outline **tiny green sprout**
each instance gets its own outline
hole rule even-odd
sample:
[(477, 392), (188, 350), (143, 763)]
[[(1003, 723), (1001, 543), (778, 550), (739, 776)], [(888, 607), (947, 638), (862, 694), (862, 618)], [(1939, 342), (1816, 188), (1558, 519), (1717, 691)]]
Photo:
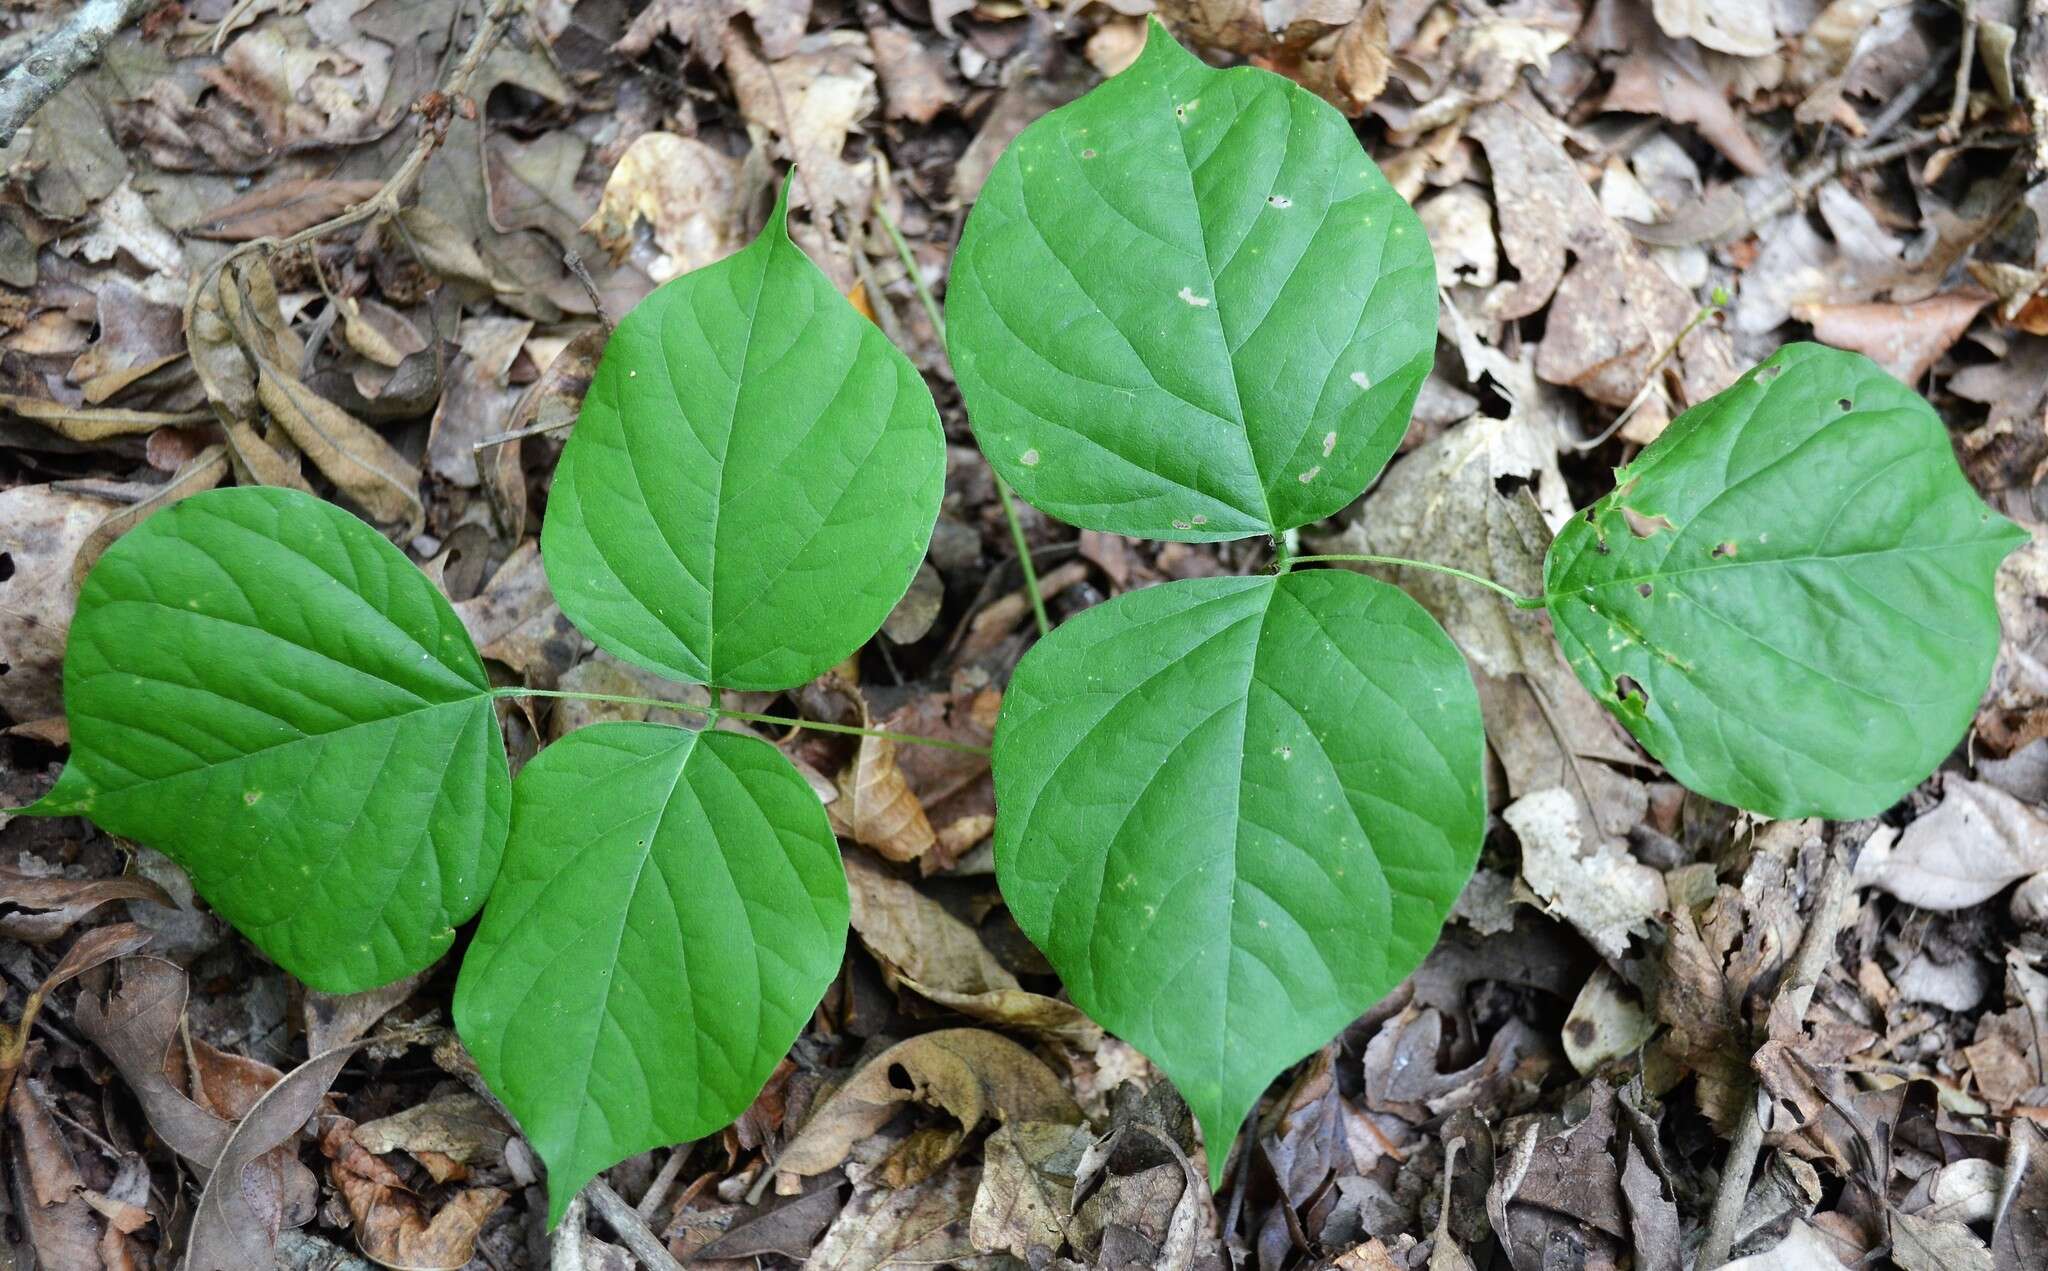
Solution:
[[(1081, 1008), (1157, 1062), (1196, 1113), (1217, 1183), (1238, 1129), (1274, 1077), (1384, 998), (1425, 958), (1472, 871), (1487, 824), (1484, 725), (1466, 661), (1436, 620), (1397, 587), (1319, 562), (1392, 562), (1451, 574), (1548, 617), (1568, 663), (1651, 755), (1694, 791), (1769, 816), (1870, 817), (1924, 780), (1967, 729), (1999, 644), (1994, 572), (2025, 535), (1974, 495), (1929, 405), (1860, 355), (1794, 344), (1678, 417), (1549, 546), (1540, 596), (1432, 562), (1289, 554), (1295, 531), (1351, 504), (1393, 456), (1435, 352), (1437, 299), (1427, 234), (1333, 108), (1276, 74), (1204, 66), (1155, 24), (1133, 67), (1025, 129), (995, 166), (964, 229), (950, 284), (948, 347), (977, 440), (1007, 489), (1080, 528), (1183, 541), (1274, 540), (1273, 573), (1172, 582), (1118, 596), (1049, 631), (1014, 670), (993, 740), (996, 875), (1008, 905)], [(590, 1178), (628, 1155), (716, 1132), (753, 1101), (841, 967), (850, 903), (833, 833), (811, 786), (773, 745), (728, 731), (607, 723), (572, 732), (510, 776), (495, 703), (565, 691), (495, 688), (454, 610), (419, 569), (359, 519), (301, 492), (241, 487), (193, 496), (152, 516), (106, 551), (82, 587), (63, 672), (72, 757), (33, 815), (78, 815), (171, 854), (225, 919), (296, 977), (332, 993), (370, 989), (430, 966), (481, 909), (453, 1001), (457, 1031), (548, 1167), (551, 1224)], [(734, 256), (656, 289), (613, 334), (554, 478), (541, 552), (562, 612), (617, 658), (714, 691), (704, 716), (768, 720), (720, 706), (719, 689), (792, 689), (856, 651), (904, 593), (925, 554), (942, 494), (946, 441), (924, 380), (788, 238), (785, 191), (761, 237)]]

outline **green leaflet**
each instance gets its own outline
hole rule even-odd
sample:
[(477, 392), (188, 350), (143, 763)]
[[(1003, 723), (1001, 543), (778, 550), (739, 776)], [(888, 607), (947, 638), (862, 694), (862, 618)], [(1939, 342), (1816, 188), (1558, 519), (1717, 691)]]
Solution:
[(1259, 69), (1212, 70), (1181, 48), (1155, 21), (1142, 56), (1125, 72), (1025, 129), (996, 164), (965, 227), (948, 286), (949, 353), (981, 447), (999, 474), (1033, 505), (1081, 527), (1160, 539), (1214, 541), (1270, 533), (1325, 518), (1352, 501), (1393, 454), (1432, 359), (1437, 307), (1434, 260), (1420, 221), (1361, 150), (1347, 120), (1319, 97)]
[(768, 226), (747, 249), (663, 285), (623, 319), (610, 340), (556, 474), (541, 538), (547, 574), (562, 611), (602, 648), (676, 679), (739, 689), (778, 689), (804, 683), (840, 661), (871, 636), (907, 589), (926, 551), (942, 491), (946, 449), (935, 406), (919, 374), (870, 321), (858, 315), (787, 235), (787, 185)]
[(164, 509), (118, 540), (95, 565), (81, 592), (63, 671), (72, 756), (58, 784), (30, 813), (87, 816), (107, 831), (157, 847), (184, 865), (201, 895), (242, 933), (303, 982), (327, 992), (350, 993), (395, 980), (435, 961), (482, 902), (495, 876), (506, 832), (510, 777), (482, 663), (459, 619), (432, 583), (380, 534), (338, 507), (290, 489), (242, 488), (201, 493)]
[(1276, 577), (1185, 580), (1126, 594), (1078, 615), (1033, 648), (1018, 667), (1003, 705), (994, 745), (998, 808), (995, 847), (1000, 887), (1020, 926), (1051, 959), (1077, 1005), (1139, 1048), (1172, 1078), (1205, 1128), (1214, 1183), (1242, 1118), (1277, 1072), (1325, 1042), (1390, 991), (1424, 958), (1475, 863), (1484, 828), (1483, 733), (1475, 688), (1460, 653), (1424, 610), (1396, 588), (1348, 571), (1317, 571)]
[(463, 966), (453, 1006), (458, 1031), (492, 1089), (503, 1099), (548, 1167), (551, 1226), (590, 1177), (636, 1152), (713, 1133), (748, 1108), (841, 966), (850, 906), (836, 843), (819, 799), (792, 764), (769, 744), (739, 734), (640, 724), (599, 724), (579, 730), (548, 747), (523, 769), (515, 785), (511, 836), (504, 868)]
[(1977, 498), (1956, 463), (1944, 425), (1921, 398), (1860, 355), (1799, 343), (1786, 347), (1725, 391), (1688, 411), (1616, 478), (1616, 489), (1560, 532), (1546, 559), (1546, 592), (1558, 639), (1582, 680), (1678, 780), (1703, 795), (1773, 817), (1863, 818), (1885, 810), (1933, 770), (1966, 730), (1988, 679), (2001, 634), (1992, 586), (1998, 563), (2027, 536)]

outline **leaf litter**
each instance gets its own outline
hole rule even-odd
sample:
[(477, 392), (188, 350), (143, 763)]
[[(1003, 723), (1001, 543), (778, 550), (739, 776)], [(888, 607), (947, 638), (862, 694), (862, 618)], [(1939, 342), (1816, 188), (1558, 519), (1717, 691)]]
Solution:
[[(1140, 1056), (1081, 1017), (994, 893), (988, 766), (970, 753), (777, 734), (845, 835), (857, 936), (840, 977), (778, 1076), (735, 1128), (613, 1168), (567, 1238), (544, 1238), (537, 1163), (447, 1033), (450, 965), (354, 998), (298, 991), (200, 910), (174, 866), (77, 824), (0, 820), (9, 1241), (49, 1268), (217, 1265), (656, 1266), (652, 1247), (711, 1266), (1223, 1267), (1689, 1266), (1712, 1240), (1742, 1269), (2031, 1267), (2048, 1258), (2048, 671), (2048, 574), (2034, 545), (2000, 572), (2005, 644), (1971, 738), (1921, 789), (1871, 823), (1759, 825), (1676, 787), (1583, 690), (1532, 615), (1429, 575), (1388, 573), (1443, 619), (1474, 659), (1495, 771), (1485, 860), (1436, 953), (1392, 996), (1274, 1086), (1212, 1200), (1189, 1114)], [(0, 256), (0, 768), (12, 805), (38, 794), (62, 759), (61, 647), (81, 576), (109, 543), (171, 501), (228, 482), (306, 487), (364, 514), (431, 572), (504, 682), (699, 702), (592, 649), (553, 605), (534, 545), (552, 468), (612, 321), (658, 284), (747, 242), (793, 160), (797, 240), (926, 370), (957, 446), (968, 438), (920, 286), (940, 291), (962, 214), (1011, 137), (1136, 56), (1151, 2), (551, 0), (521, 7), (462, 94), (436, 94), (480, 24), (454, 0), (323, 0), (313, 5), (171, 5), (119, 37), (6, 148)], [(1590, 1), (1467, 8), (1424, 0), (1170, 0), (1155, 7), (1204, 57), (1286, 73), (1339, 108), (1424, 222), (1439, 261), (1443, 338), (1400, 459), (1356, 507), (1304, 533), (1312, 549), (1426, 556), (1539, 591), (1542, 543), (1665, 423), (1777, 343), (1804, 337), (1869, 354), (1936, 403), (1976, 488), (2029, 528), (2048, 518), (2048, 191), (2039, 7)], [(984, 744), (1033, 620), (988, 469), (962, 448), (914, 596), (832, 684), (729, 703)], [(1151, 582), (1257, 570), (1264, 546), (1145, 543), (1071, 530), (1022, 508), (1054, 621)], [(501, 711), (515, 764), (574, 727), (651, 710), (566, 703)], [(1836, 859), (1855, 881), (1808, 981), (1797, 957)], [(424, 171), (388, 216), (352, 217), (426, 135)], [(1727, 1150), (1749, 1118), (1761, 1150), (1731, 1183)], [(0, 18), (10, 48), (52, 17), (27, 7)]]

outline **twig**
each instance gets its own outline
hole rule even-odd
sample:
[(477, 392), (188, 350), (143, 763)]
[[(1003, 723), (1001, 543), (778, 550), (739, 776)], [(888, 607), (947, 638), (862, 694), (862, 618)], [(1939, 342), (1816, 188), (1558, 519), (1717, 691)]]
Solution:
[(1939, 134), (1944, 142), (1954, 141), (1960, 134), (1968, 113), (1970, 80), (1972, 73), (1980, 19), (1976, 10), (1975, 0), (1959, 0), (1963, 23), (1953, 97), (1949, 115)]
[(64, 23), (38, 41), (21, 61), (0, 78), (0, 148), (6, 147), (41, 106), (79, 72), (96, 61), (112, 37), (155, 5), (156, 0), (87, 0)]
[[(1852, 879), (1839, 841), (1830, 844), (1829, 854), (1817, 890), (1814, 908), (1776, 997), (1797, 1017), (1803, 1018), (1818, 980), (1832, 959), (1837, 934), (1851, 909)], [(1744, 1103), (1722, 1174), (1705, 1235), (1699, 1250), (1695, 1271), (1714, 1271), (1728, 1261), (1736, 1226), (1762, 1144), (1763, 1133), (1756, 1094), (1753, 1090)]]
[(586, 1186), (580, 1196), (589, 1201), (591, 1209), (610, 1226), (621, 1241), (649, 1271), (683, 1271), (682, 1267), (648, 1225), (644, 1218), (599, 1176)]

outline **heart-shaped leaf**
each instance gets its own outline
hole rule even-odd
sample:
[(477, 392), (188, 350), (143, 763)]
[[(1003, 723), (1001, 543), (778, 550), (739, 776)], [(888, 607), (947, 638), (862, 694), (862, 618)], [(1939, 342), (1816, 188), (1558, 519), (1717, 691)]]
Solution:
[(856, 312), (787, 235), (787, 186), (762, 234), (737, 255), (664, 284), (623, 319), (611, 337), (556, 473), (541, 539), (547, 574), (563, 613), (607, 651), (677, 679), (740, 689), (778, 689), (804, 683), (845, 658), (873, 634), (907, 590), (926, 551), (942, 491), (946, 448), (936, 409), (919, 373), (872, 323)]
[(1355, 498), (1395, 451), (1432, 358), (1437, 308), (1434, 261), (1420, 221), (1363, 152), (1347, 121), (1329, 104), (1281, 77), (1252, 67), (1214, 71), (1186, 52), (1155, 21), (1142, 56), (1125, 72), (1025, 129), (996, 164), (964, 229), (948, 289), (949, 351), (978, 441), (997, 471), (1034, 505), (1077, 526), (1145, 537), (1208, 542), (1274, 532), (1327, 517)]
[(438, 958), (490, 889), (505, 840), (511, 781), (483, 664), (457, 616), (429, 579), (378, 533), (344, 510), (297, 491), (251, 487), (201, 493), (163, 509), (114, 543), (87, 576), (71, 629), (63, 685), (73, 753), (59, 783), (31, 812), (86, 815), (106, 830), (162, 849), (188, 870), (199, 893), (243, 934), (304, 983), (326, 992), (358, 992), (418, 971)]
[(1800, 343), (1786, 347), (1721, 393), (1684, 413), (1616, 479), (1616, 489), (1560, 532), (1545, 562), (1547, 600), (1560, 644), (1582, 680), (1679, 781), (1704, 795), (1772, 817), (1864, 818), (1885, 810), (1925, 777), (1961, 739), (1987, 682), (2001, 634), (1992, 586), (1998, 565), (2027, 535), (1981, 502), (1959, 469), (1944, 425), (1926, 402), (1861, 355)]
[(634, 1153), (716, 1132), (750, 1106), (841, 966), (850, 906), (835, 841), (818, 797), (787, 759), (761, 740), (732, 733), (615, 722), (582, 728), (550, 746), (524, 767), (516, 783), (506, 864), (464, 963), (454, 1001), (456, 1027), (487, 1081), (514, 1114), (549, 1170), (550, 1226), (590, 1177)]
[(998, 807), (995, 848), (1000, 888), (1021, 927), (1050, 958), (1077, 1005), (1138, 1048), (1169, 1074), (1203, 1125), (1217, 1179), (1240, 1121), (1273, 1077), (1370, 1008), (1424, 958), (1475, 863), (1484, 827), (1483, 732), (1475, 688), (1459, 651), (1422, 608), (1395, 587), (1346, 571), (1319, 571), (1272, 578), (1215, 578), (1171, 583), (1120, 596), (1067, 622), (1025, 656), (1005, 697), (994, 744)]

